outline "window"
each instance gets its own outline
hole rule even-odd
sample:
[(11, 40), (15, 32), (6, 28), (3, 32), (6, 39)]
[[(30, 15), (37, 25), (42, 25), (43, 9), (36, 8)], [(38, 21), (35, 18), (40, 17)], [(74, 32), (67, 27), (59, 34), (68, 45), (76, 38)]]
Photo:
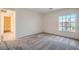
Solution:
[(74, 32), (76, 31), (76, 14), (72, 14), (64, 16), (59, 16), (59, 31), (63, 31)]

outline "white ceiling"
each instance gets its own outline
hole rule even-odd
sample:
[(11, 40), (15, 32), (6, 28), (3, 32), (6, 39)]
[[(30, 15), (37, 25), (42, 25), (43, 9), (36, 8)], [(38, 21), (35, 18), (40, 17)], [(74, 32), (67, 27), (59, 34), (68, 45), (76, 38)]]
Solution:
[(54, 8), (50, 10), (49, 8), (27, 8), (30, 10), (41, 13), (49, 13), (47, 12), (58, 10), (62, 8)]
[[(53, 11), (55, 11), (58, 10), (63, 8), (52, 8), (51, 10), (48, 8), (19, 8), (20, 9), (29, 10), (40, 13), (47, 13)], [(19, 9), (17, 8), (6, 8), (9, 9), (14, 10)]]

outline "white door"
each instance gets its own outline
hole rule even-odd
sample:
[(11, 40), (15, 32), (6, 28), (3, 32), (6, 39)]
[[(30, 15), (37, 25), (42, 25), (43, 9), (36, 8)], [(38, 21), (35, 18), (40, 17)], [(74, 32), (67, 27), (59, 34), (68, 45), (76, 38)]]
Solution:
[(3, 37), (4, 42), (5, 41), (10, 40), (14, 40), (15, 38), (15, 14), (11, 11), (6, 10), (6, 12), (2, 12), (1, 15), (1, 34)]

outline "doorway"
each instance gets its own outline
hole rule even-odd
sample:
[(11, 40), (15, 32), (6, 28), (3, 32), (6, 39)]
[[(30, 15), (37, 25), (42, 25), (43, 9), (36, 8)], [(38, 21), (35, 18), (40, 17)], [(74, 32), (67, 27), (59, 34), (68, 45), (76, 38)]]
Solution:
[(5, 41), (10, 40), (15, 40), (16, 35), (15, 31), (16, 33), (15, 28), (15, 11), (11, 10), (2, 9), (6, 11), (7, 12), (1, 12), (1, 34), (3, 37), (4, 42)]

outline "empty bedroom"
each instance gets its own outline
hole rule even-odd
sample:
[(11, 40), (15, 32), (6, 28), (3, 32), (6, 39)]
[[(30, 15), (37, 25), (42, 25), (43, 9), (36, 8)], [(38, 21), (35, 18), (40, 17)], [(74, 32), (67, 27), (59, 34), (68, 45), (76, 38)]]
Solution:
[(77, 8), (2, 8), (4, 9), (0, 9), (0, 50), (79, 50), (79, 9)]

